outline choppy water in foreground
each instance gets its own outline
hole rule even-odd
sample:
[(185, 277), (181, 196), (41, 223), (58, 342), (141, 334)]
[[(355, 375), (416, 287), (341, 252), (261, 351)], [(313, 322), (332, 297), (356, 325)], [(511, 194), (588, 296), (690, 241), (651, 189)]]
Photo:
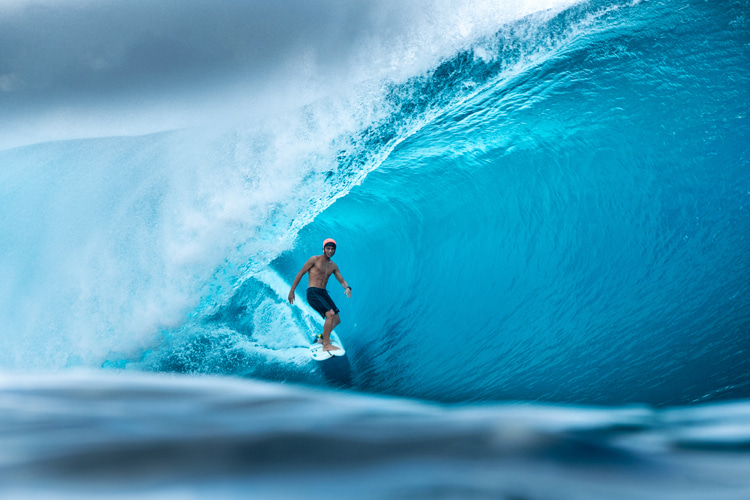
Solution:
[(78, 372), (52, 376), (0, 376), (0, 498), (276, 498), (335, 499), (406, 498), (549, 500), (572, 499), (746, 499), (750, 490), (750, 402), (739, 402), (657, 410), (638, 405), (619, 409), (514, 403), (485, 405), (444, 406), (414, 401), (299, 388), (232, 378)]

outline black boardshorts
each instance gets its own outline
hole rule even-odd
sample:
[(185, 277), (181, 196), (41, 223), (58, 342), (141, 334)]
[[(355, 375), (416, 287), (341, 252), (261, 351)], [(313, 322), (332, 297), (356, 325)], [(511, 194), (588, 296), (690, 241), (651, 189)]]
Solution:
[(309, 305), (323, 316), (324, 319), (327, 311), (333, 310), (335, 314), (339, 314), (339, 309), (338, 309), (329, 295), (326, 289), (313, 287), (307, 288), (307, 301)]

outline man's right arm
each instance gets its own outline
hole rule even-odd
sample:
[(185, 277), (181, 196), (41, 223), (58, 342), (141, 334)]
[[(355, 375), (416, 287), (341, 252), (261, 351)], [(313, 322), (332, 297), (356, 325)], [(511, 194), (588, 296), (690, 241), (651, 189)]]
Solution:
[(311, 257), (303, 266), (302, 268), (296, 276), (288, 296), (288, 300), (291, 305), (294, 301), (295, 297), (295, 290), (299, 283), (302, 277), (313, 267), (314, 263), (314, 257)]

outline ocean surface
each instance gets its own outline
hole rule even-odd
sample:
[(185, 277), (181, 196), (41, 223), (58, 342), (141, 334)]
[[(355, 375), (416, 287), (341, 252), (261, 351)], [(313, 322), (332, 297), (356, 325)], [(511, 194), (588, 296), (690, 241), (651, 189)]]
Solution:
[[(745, 0), (535, 1), (303, 2), (121, 2), (18, 0), (0, 6), (0, 498), (253, 498), (750, 499), (750, 2)], [(353, 289), (349, 300), (334, 279), (328, 288), (343, 320), (337, 329), (348, 355), (318, 363), (309, 358), (308, 345), (323, 323), (304, 303), (304, 278), (293, 307), (286, 301), (291, 281), (328, 236), (339, 242), (334, 260)]]

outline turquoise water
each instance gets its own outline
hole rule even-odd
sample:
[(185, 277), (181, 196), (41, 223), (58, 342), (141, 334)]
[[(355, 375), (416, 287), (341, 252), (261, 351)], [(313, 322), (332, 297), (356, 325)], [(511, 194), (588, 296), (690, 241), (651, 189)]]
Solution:
[(701, 2), (588, 2), (542, 11), (501, 24), (447, 53), (432, 67), (408, 77), (367, 80), (345, 95), (327, 97), (282, 116), (242, 128), (200, 128), (133, 137), (68, 140), (8, 149), (3, 152), (3, 322), (9, 334), (3, 340), (2, 365), (19, 369), (100, 366), (237, 375), (318, 384), (317, 367), (304, 357), (304, 347), (317, 325), (308, 314), (285, 303), (287, 285), (324, 238), (334, 236), (341, 244), (335, 259), (356, 291), (349, 302), (335, 285), (331, 291), (343, 312), (339, 331), (351, 355), (351, 389), (446, 402), (521, 400), (606, 404), (636, 402), (663, 405), (748, 397), (748, 378), (750, 186), (747, 4), (740, 2), (718, 5)]
[[(19, 412), (13, 401), (45, 392), (43, 379), (19, 375), (87, 371), (49, 390), (64, 395), (46, 404), (57, 413), (80, 405), (79, 395), (93, 393), (104, 442), (130, 442), (116, 431), (123, 422), (107, 419), (110, 396), (95, 389), (98, 372), (135, 397), (138, 435), (160, 436), (160, 423), (140, 396), (147, 373), (229, 376), (248, 391), (259, 381), (277, 404), (288, 400), (285, 385), (304, 391), (338, 392), (336, 406), (364, 400), (392, 425), (394, 447), (370, 470), (353, 467), (348, 484), (375, 483), (385, 469), (412, 459), (398, 454), (401, 433), (415, 426), (399, 405), (416, 405), (437, 420), (449, 448), (462, 440), (477, 408), (490, 409), (481, 442), (506, 435), (488, 422), (506, 422), (518, 402), (546, 416), (526, 431), (548, 437), (548, 427), (577, 416), (580, 409), (590, 434), (576, 435), (569, 454), (555, 454), (570, 435), (562, 430), (537, 456), (522, 445), (504, 464), (521, 467), (524, 485), (548, 462), (575, 467), (606, 455), (623, 468), (615, 489), (628, 499), (625, 486), (645, 468), (655, 473), (655, 483), (637, 482), (641, 498), (660, 498), (656, 483), (680, 491), (692, 487), (649, 467), (650, 442), (668, 443), (660, 458), (678, 469), (698, 466), (713, 470), (695, 498), (732, 498), (747, 493), (747, 483), (733, 483), (721, 473), (727, 448), (744, 457), (748, 433), (736, 420), (750, 396), (750, 4), (745, 1), (556, 1), (520, 5), (476, 1), (398, 5), (386, 1), (357, 7), (325, 2), (297, 10), (218, 2), (214, 11), (186, 1), (167, 15), (168, 8), (5, 6), (0, 10), (0, 370), (5, 373), (2, 404)], [(286, 300), (290, 282), (327, 236), (339, 242), (335, 260), (354, 290), (349, 300), (333, 280), (328, 288), (342, 313), (338, 331), (348, 356), (314, 363), (306, 350), (321, 321)], [(8, 461), (0, 475), (11, 478), (13, 466), (33, 476), (69, 478), (69, 472), (44, 469), (43, 439), (20, 413), (1, 424), (24, 430), (17, 444), (29, 461)], [(552, 498), (549, 492), (471, 475), (445, 498)], [(464, 466), (468, 455), (440, 455), (441, 467), (415, 464), (414, 493), (428, 487), (445, 468)], [(282, 420), (292, 412), (322, 426), (331, 404), (300, 399), (272, 416)], [(159, 394), (170, 393), (170, 383), (189, 385), (179, 407), (193, 407), (204, 377), (155, 378)], [(566, 486), (572, 498), (596, 498), (604, 484), (580, 475)], [(315, 428), (288, 426), (263, 434), (272, 443), (279, 435), (315, 436)], [(638, 431), (623, 446), (638, 456), (625, 466), (619, 457), (623, 429)], [(603, 409), (611, 433), (597, 434), (591, 404)], [(694, 432), (691, 411), (715, 414), (715, 422)], [(200, 425), (221, 426), (221, 411), (207, 410)], [(498, 465), (495, 447), (480, 452), (489, 471)], [(362, 446), (367, 426), (355, 431), (346, 446)], [(436, 451), (428, 436), (415, 445), (426, 457)], [(62, 456), (79, 452), (64, 439), (55, 453)], [(316, 461), (317, 454), (292, 447), (292, 455)], [(262, 491), (280, 496), (301, 492), (274, 490), (273, 480)], [(593, 442), (603, 454), (591, 459), (584, 448)], [(213, 451), (224, 460), (234, 450), (220, 445)], [(372, 497), (392, 496), (393, 489), (373, 489)], [(49, 34), (43, 51), (35, 29)], [(192, 450), (187, 434), (172, 437)], [(227, 497), (241, 491), (223, 482)]]
[[(748, 396), (748, 335), (750, 331), (749, 260), (750, 211), (748, 39), (746, 28), (731, 29), (741, 6), (686, 4), (676, 13), (673, 4), (645, 3), (610, 12), (540, 62), (508, 78), (489, 74), (480, 91), (450, 106), (398, 145), (375, 172), (301, 231), (297, 249), (277, 262), (286, 276), (326, 233), (341, 240), (338, 260), (349, 281), (358, 285), (341, 330), (353, 352), (357, 388), (444, 401), (527, 399), (568, 402), (680, 404)], [(452, 71), (470, 74), (491, 70), (474, 61), (465, 70), (460, 56), (448, 63)], [(580, 21), (573, 13), (551, 25), (562, 31)], [(375, 339), (382, 339), (394, 348), (380, 355)], [(441, 68), (431, 78), (442, 79)]]
[[(335, 283), (331, 290), (343, 313), (339, 330), (351, 355), (352, 389), (445, 402), (525, 400), (603, 404), (635, 402), (664, 405), (747, 397), (749, 312), (747, 236), (750, 232), (747, 104), (749, 100), (747, 34), (737, 20), (743, 7), (646, 4), (614, 6), (584, 4), (540, 24), (525, 18), (485, 42), (495, 51), (489, 62), (463, 51), (428, 73), (387, 89), (392, 111), (340, 150), (327, 182), (347, 190), (298, 232), (293, 247), (271, 261), (270, 267), (288, 282), (325, 237), (335, 236), (340, 246), (335, 260), (356, 291), (349, 302)], [(166, 349), (149, 369), (260, 375), (273, 380), (308, 381), (307, 374), (251, 359), (255, 353), (226, 347), (255, 334), (262, 308), (286, 312), (284, 291), (259, 290), (252, 276), (221, 306)], [(350, 179), (376, 161), (374, 170), (349, 190)]]
[(3, 322), (10, 334), (3, 341), (2, 365), (20, 369), (74, 366), (110, 366), (162, 371), (218, 373), (325, 385), (302, 350), (317, 325), (307, 313), (287, 307), (285, 287), (325, 237), (334, 236), (341, 244), (335, 259), (356, 291), (349, 302), (335, 285), (331, 291), (343, 312), (339, 331), (351, 355), (351, 389), (447, 402), (522, 400), (612, 404), (636, 402), (664, 405), (748, 397), (747, 335), (750, 325), (748, 255), (750, 172), (749, 164), (747, 4), (588, 2), (546, 10), (498, 25), (413, 76), (362, 82), (345, 95), (326, 97), (287, 114), (241, 128), (200, 128), (141, 136), (51, 142), (3, 151)]

